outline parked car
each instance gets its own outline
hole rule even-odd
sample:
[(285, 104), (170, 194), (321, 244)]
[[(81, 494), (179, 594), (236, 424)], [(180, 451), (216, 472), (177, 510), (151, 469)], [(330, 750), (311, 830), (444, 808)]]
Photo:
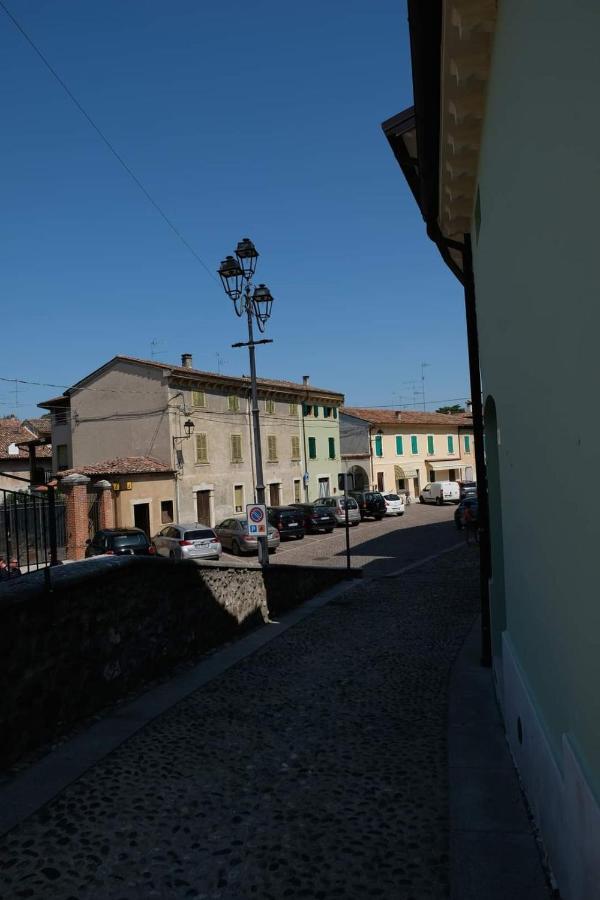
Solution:
[(445, 502), (450, 502), (459, 503), (460, 497), (460, 491), (458, 482), (444, 481), (436, 481), (425, 485), (420, 494), (420, 503), (434, 502), (441, 506)]
[(85, 555), (88, 558), (100, 555), (154, 555), (156, 552), (145, 532), (137, 528), (124, 528), (108, 528), (97, 531), (92, 539), (88, 539)]
[(175, 559), (219, 559), (222, 551), (220, 544), (213, 529), (203, 524), (195, 522), (184, 524), (171, 524), (166, 526), (154, 537), (153, 542), (158, 554)]
[(290, 538), (303, 539), (305, 535), (304, 526), (304, 520), (303, 516), (298, 509), (290, 506), (276, 506), (272, 507), (267, 507), (267, 516), (269, 524), (277, 529), (281, 539)]
[(454, 521), (457, 529), (460, 530), (465, 526), (465, 512), (467, 508), (474, 514), (474, 518), (477, 523), (478, 519), (478, 498), (470, 496), (472, 497), (466, 497), (460, 502), (455, 511), (454, 516)]
[[(247, 517), (243, 516), (229, 518), (220, 523), (215, 529), (217, 537), (223, 548), (228, 550), (235, 555), (240, 555), (258, 550), (258, 540), (256, 536), (249, 533)], [(275, 553), (280, 543), (280, 538), (278, 530), (269, 524), (267, 534), (269, 551)]]
[(290, 504), (303, 516), (304, 522), (304, 528), (306, 533), (321, 533), (319, 532), (331, 533), (337, 524), (333, 513), (327, 508), (321, 507), (317, 507), (313, 504), (301, 504)]
[(377, 520), (381, 520), (386, 513), (386, 506), (382, 494), (378, 491), (349, 491), (348, 494), (357, 502), (360, 512), (361, 520), (367, 517), (371, 517)]
[(343, 495), (336, 497), (322, 497), (315, 501), (314, 505), (316, 509), (324, 507), (330, 510), (334, 517), (337, 525), (345, 526), (346, 520), (346, 501), (348, 507), (348, 520), (350, 525), (355, 526), (360, 525), (361, 517), (359, 507), (357, 502), (354, 498), (348, 497), (347, 502)]
[(459, 482), (459, 486), (460, 498), (461, 500), (468, 496), (477, 496), (477, 483), (473, 481), (465, 481)]
[(400, 495), (393, 493), (383, 493), (382, 496), (385, 502), (386, 508), (386, 515), (393, 516), (402, 516), (405, 511), (404, 499)]

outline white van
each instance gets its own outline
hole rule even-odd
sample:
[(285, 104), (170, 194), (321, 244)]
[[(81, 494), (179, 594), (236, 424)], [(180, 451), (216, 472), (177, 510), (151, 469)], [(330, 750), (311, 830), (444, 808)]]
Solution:
[(460, 499), (460, 488), (458, 482), (450, 481), (436, 481), (425, 485), (420, 494), (420, 503), (434, 502), (441, 506), (445, 502), (452, 502), (458, 504)]

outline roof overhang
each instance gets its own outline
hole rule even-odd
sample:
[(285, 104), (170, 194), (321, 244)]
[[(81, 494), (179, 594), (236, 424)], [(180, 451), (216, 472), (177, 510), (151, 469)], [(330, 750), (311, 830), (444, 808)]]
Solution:
[(471, 230), (483, 116), (496, 12), (496, 0), (408, 0), (408, 7), (414, 98), (414, 105), (383, 123), (382, 128), (423, 215), (428, 235), (437, 245), (444, 260), (459, 280), (463, 281), (462, 264), (464, 235)]

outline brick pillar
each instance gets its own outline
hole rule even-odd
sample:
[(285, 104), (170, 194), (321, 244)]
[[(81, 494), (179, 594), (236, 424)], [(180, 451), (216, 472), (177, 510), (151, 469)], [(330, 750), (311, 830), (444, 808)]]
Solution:
[(114, 504), (112, 488), (110, 482), (106, 480), (102, 480), (93, 484), (93, 489), (98, 491), (99, 499), (99, 529), (113, 528), (115, 525)]
[(87, 485), (90, 479), (85, 476), (74, 473), (61, 479), (60, 486), (61, 491), (66, 497), (65, 515), (66, 533), (66, 558), (70, 560), (84, 559), (88, 535), (88, 504)]

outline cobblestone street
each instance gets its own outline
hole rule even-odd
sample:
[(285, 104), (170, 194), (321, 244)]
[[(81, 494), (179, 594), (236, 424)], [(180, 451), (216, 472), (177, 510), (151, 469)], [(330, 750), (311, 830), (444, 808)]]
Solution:
[(450, 668), (476, 616), (478, 604), (478, 560), (475, 548), (466, 547), (404, 574), (357, 585), (153, 721), (1, 841), (0, 897), (45, 900), (150, 900), (154, 898), (267, 898), (443, 898), (448, 896), (447, 686)]

